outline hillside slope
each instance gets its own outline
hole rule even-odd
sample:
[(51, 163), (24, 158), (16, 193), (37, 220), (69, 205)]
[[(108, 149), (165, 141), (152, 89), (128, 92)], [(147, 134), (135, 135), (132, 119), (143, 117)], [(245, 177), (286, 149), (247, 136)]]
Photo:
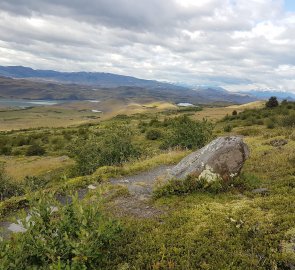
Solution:
[(252, 101), (253, 99), (247, 96), (243, 97), (231, 93), (218, 95), (209, 93), (211, 90), (198, 91), (187, 89), (180, 90), (171, 88), (146, 88), (134, 86), (121, 86), (110, 88), (105, 87), (74, 84), (64, 84), (55, 82), (31, 80), (27, 79), (14, 79), (7, 77), (0, 77), (0, 98), (33, 99), (47, 99), (66, 100), (78, 100), (97, 99), (103, 101), (103, 100), (116, 99), (141, 102), (158, 101), (167, 101), (175, 103), (182, 102), (188, 102), (196, 104), (223, 103), (223, 104), (234, 103), (244, 103)]
[[(18, 88), (28, 88), (28, 83), (30, 88), (42, 88), (42, 94), (35, 92), (30, 96), (26, 90), (26, 98), (36, 98), (34, 97), (43, 98), (68, 99), (79, 99), (90, 98), (94, 95), (89, 93), (85, 94), (85, 90), (98, 90), (94, 93), (95, 98), (101, 98), (102, 92), (107, 93), (107, 96), (114, 95), (120, 98), (140, 98), (144, 97), (156, 100), (160, 100), (178, 102), (188, 102), (200, 104), (217, 103), (236, 103), (240, 104), (250, 102), (256, 100), (253, 96), (236, 93), (233, 93), (220, 88), (209, 87), (205, 88), (192, 89), (168, 83), (161, 82), (153, 80), (144, 80), (129, 76), (124, 76), (110, 73), (92, 72), (61, 72), (49, 70), (35, 70), (30, 68), (19, 66), (10, 66), (8, 67), (0, 66), (0, 76), (2, 76), (0, 84), (1, 90), (0, 95), (3, 94), (8, 85), (3, 85), (2, 80), (5, 78), (26, 79), (26, 81), (19, 81), (20, 84)], [(55, 95), (54, 89), (60, 93), (64, 91), (68, 93), (64, 95), (60, 98)], [(19, 98), (24, 98), (16, 93), (12, 97)], [(73, 91), (70, 95), (68, 90)], [(41, 85), (36, 86), (37, 83), (41, 83)], [(31, 86), (27, 81), (31, 81)], [(3, 91), (2, 87), (6, 88)]]

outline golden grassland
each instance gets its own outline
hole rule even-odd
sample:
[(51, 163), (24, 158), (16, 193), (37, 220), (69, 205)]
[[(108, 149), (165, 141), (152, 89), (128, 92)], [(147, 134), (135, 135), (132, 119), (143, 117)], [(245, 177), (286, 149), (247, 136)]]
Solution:
[[(96, 123), (99, 121), (109, 119), (119, 114), (131, 115), (137, 113), (142, 113), (157, 112), (165, 110), (177, 109), (177, 106), (166, 102), (151, 102), (142, 104), (133, 102), (128, 103), (116, 100), (111, 100), (102, 102), (94, 103), (85, 101), (79, 102), (68, 103), (52, 106), (47, 106), (37, 107), (20, 110), (4, 109), (0, 110), (0, 131), (4, 131), (24, 129), (46, 127), (51, 128), (75, 126), (88, 123)], [(103, 111), (101, 112), (92, 112), (92, 110)]]
[(99, 115), (90, 111), (82, 111), (64, 108), (56, 107), (51, 107), (47, 106), (45, 107), (37, 107), (29, 109), (21, 110), (14, 110), (0, 111), (0, 131), (4, 131), (24, 129), (35, 128), (48, 127), (52, 128), (61, 127), (65, 127), (87, 123), (96, 121), (99, 119)]
[[(178, 109), (178, 107), (172, 103), (159, 101), (155, 102), (140, 103), (132, 101), (128, 102), (125, 102), (117, 100), (111, 100), (107, 101), (95, 103), (85, 101), (68, 103), (52, 106), (46, 106), (30, 108), (22, 110), (2, 109), (0, 111), (0, 131), (4, 131), (24, 129), (46, 127), (51, 128), (75, 126), (88, 123), (96, 123), (100, 121), (109, 119), (117, 115), (130, 115), (142, 113), (153, 113), (167, 111), (174, 111)], [(206, 107), (201, 111), (194, 114), (194, 118), (200, 120), (204, 118), (211, 120), (219, 120), (227, 114), (231, 115), (233, 110), (242, 111), (246, 109), (257, 108), (263, 107), (263, 102), (258, 101), (243, 105), (238, 105), (226, 107), (222, 107), (210, 108)], [(96, 112), (92, 112), (92, 110), (102, 111), (102, 113)]]
[(263, 107), (265, 102), (263, 101), (257, 101), (253, 102), (241, 105), (235, 105), (224, 107), (217, 107), (209, 108), (211, 107), (206, 107), (201, 111), (198, 112), (192, 117), (197, 120), (201, 120), (204, 118), (214, 121), (222, 119), (225, 115), (231, 115), (235, 109), (238, 113), (243, 111), (247, 109), (252, 109), (261, 108)]
[(44, 157), (32, 156), (34, 157), (14, 156), (4, 157), (0, 157), (0, 162), (4, 162), (5, 171), (7, 175), (18, 181), (23, 180), (25, 176), (37, 176), (51, 173), (53, 171), (75, 164), (72, 160), (67, 157), (54, 157), (50, 156)]

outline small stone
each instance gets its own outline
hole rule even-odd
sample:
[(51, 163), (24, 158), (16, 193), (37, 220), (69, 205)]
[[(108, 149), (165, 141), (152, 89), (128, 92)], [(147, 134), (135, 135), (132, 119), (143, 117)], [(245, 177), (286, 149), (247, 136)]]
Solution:
[(287, 140), (283, 139), (275, 139), (273, 140), (268, 143), (274, 147), (280, 147), (285, 145), (289, 142)]
[(54, 206), (51, 206), (50, 209), (51, 209), (51, 213), (56, 212), (58, 211), (58, 207)]
[(14, 223), (12, 223), (8, 226), (8, 230), (12, 231), (10, 232), (19, 233), (17, 232), (23, 233), (27, 231), (27, 229), (22, 226), (22, 225)]
[(97, 187), (91, 184), (89, 186), (88, 184), (88, 189), (95, 190), (96, 188)]
[(256, 194), (260, 194), (265, 195), (269, 193), (269, 190), (266, 188), (258, 188), (253, 190), (252, 189), (252, 193)]
[(129, 183), (131, 182), (127, 179), (124, 179), (119, 182), (123, 183)]

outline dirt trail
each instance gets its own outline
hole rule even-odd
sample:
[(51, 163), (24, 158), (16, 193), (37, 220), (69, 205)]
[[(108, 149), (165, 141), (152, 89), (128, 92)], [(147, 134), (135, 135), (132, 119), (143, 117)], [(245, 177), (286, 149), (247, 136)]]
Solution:
[(157, 167), (149, 171), (143, 172), (140, 173), (135, 175), (117, 179), (112, 179), (114, 178), (109, 179), (110, 183), (115, 184), (119, 184), (127, 187), (131, 195), (144, 199), (150, 196), (151, 196), (152, 190), (156, 179), (166, 173), (168, 169), (170, 169), (174, 166), (167, 166), (163, 165), (158, 167)]
[(129, 196), (120, 197), (115, 199), (112, 204), (114, 212), (118, 215), (128, 215), (135, 216), (141, 218), (149, 218), (156, 217), (163, 213), (163, 209), (157, 208), (150, 203), (150, 198), (152, 194), (153, 187), (155, 182), (158, 177), (165, 175), (168, 169), (170, 169), (174, 166), (161, 166), (149, 171), (143, 172), (139, 174), (119, 179), (110, 179), (110, 182), (115, 185), (121, 185), (126, 186), (130, 194)]
[[(130, 195), (126, 196), (119, 197), (115, 199), (111, 202), (111, 207), (117, 215), (130, 215), (135, 216), (141, 218), (149, 218), (158, 216), (163, 213), (163, 209), (159, 209), (150, 204), (150, 199), (152, 192), (153, 186), (157, 178), (165, 174), (168, 170), (174, 166), (167, 166), (163, 165), (147, 171), (138, 174), (121, 178), (113, 178), (109, 179), (109, 182), (114, 185), (121, 185), (127, 187)], [(0, 236), (5, 237), (9, 236), (12, 232), (24, 232), (25, 230), (19, 220), (17, 223), (7, 222), (9, 221), (0, 222)], [(83, 199), (85, 197), (89, 190), (96, 188), (95, 184), (87, 186), (89, 187), (78, 190), (78, 195), (79, 199)], [(70, 201), (70, 197), (58, 195), (56, 198), (60, 203), (64, 204)]]

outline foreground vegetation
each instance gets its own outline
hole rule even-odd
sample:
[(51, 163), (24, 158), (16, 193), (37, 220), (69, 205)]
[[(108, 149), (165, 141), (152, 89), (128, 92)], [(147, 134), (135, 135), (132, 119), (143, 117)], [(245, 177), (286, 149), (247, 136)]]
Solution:
[[(1, 172), (1, 212), (7, 214), (20, 205), (18, 199), (23, 198), (32, 210), (32, 217), (26, 225), (27, 232), (15, 234), (0, 242), (1, 269), (210, 269), (290, 269), (295, 263), (295, 257), (291, 244), (294, 237), (295, 219), (295, 132), (295, 103), (283, 102), (280, 106), (258, 109), (251, 109), (225, 116), (222, 120), (215, 123), (192, 120), (197, 112), (186, 112), (143, 114), (129, 116), (121, 115), (99, 124), (67, 128), (3, 132), (1, 139), (2, 155), (26, 156), (32, 147), (38, 150), (35, 154), (48, 157), (69, 156), (72, 161), (67, 166), (38, 175), (15, 180), (5, 172), (5, 163)], [(145, 219), (130, 215), (119, 215), (113, 210), (112, 203), (116, 198), (130, 196), (123, 189), (112, 193), (113, 186), (108, 183), (107, 178), (129, 175), (163, 164), (174, 164), (190, 151), (201, 147), (213, 138), (225, 134), (242, 134), (251, 151), (251, 156), (244, 166), (242, 174), (228, 185), (217, 185), (206, 189), (191, 177), (182, 182), (172, 182), (154, 192), (152, 206), (162, 209), (162, 214)], [(95, 182), (103, 183), (100, 188), (90, 191), (82, 201), (75, 196), (64, 205), (55, 200), (54, 194), (72, 192)]]

